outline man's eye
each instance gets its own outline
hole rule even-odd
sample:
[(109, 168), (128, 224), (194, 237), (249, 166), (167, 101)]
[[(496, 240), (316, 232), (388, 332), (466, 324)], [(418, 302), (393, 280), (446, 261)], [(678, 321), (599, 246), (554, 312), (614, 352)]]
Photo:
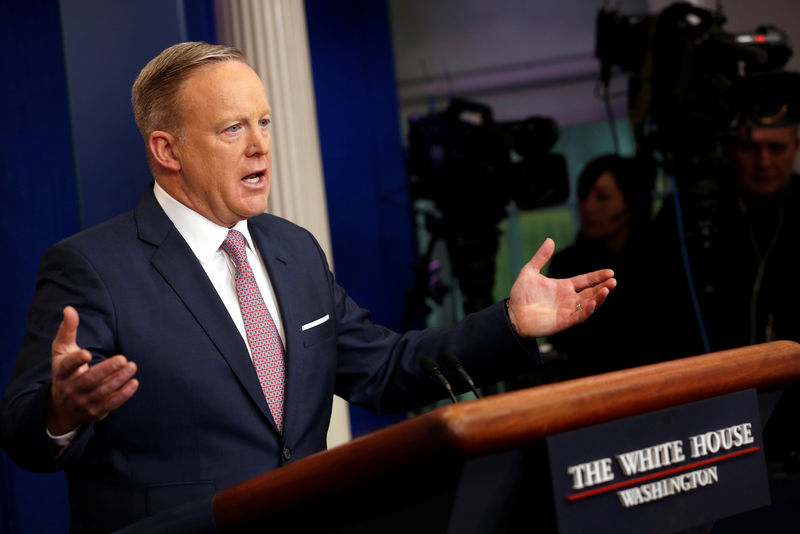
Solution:
[(266, 128), (269, 124), (270, 123), (269, 119), (262, 119), (259, 121), (259, 125), (263, 128)]
[(237, 124), (229, 127), (228, 130), (233, 133), (235, 133), (239, 131), (241, 127), (239, 124)]

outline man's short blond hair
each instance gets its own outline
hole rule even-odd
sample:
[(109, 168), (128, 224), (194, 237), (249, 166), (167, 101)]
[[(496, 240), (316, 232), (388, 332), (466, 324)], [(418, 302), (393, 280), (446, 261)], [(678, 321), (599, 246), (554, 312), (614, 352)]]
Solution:
[[(184, 42), (169, 47), (154, 58), (142, 69), (132, 87), (132, 104), (136, 122), (147, 146), (149, 136), (153, 131), (164, 130), (176, 134), (180, 133), (182, 126), (182, 120), (179, 102), (179, 94), (183, 83), (196, 68), (212, 63), (230, 61), (238, 61), (246, 63), (246, 58), (240, 50), (230, 46), (210, 44), (205, 42)], [(151, 157), (148, 149), (148, 159)]]

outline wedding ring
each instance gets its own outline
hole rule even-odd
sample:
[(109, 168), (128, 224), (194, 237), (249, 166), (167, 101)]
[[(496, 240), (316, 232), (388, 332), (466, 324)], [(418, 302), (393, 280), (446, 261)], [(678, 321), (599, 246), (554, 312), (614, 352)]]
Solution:
[(580, 302), (579, 301), (576, 305), (576, 311), (582, 311), (582, 306)]

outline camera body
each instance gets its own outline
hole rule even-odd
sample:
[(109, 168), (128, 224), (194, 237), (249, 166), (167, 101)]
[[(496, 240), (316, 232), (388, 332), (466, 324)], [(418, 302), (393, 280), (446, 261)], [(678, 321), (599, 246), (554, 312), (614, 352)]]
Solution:
[(737, 127), (743, 125), (754, 127), (788, 125), (800, 122), (800, 73), (783, 71), (784, 66), (793, 52), (786, 33), (774, 26), (760, 26), (752, 32), (735, 34), (722, 29), (726, 20), (721, 11), (711, 11), (685, 3), (674, 3), (656, 15), (624, 16), (615, 10), (603, 9), (598, 13), (596, 55), (601, 63), (601, 77), (607, 84), (614, 65), (630, 74), (628, 96), (630, 118), (639, 152), (661, 161), (666, 171), (680, 178), (691, 173), (698, 165), (707, 166), (711, 157), (715, 168), (724, 164), (724, 143), (729, 142)]
[[(463, 300), (463, 310), (468, 313), (482, 309), (494, 302), (492, 292), (495, 274), (495, 259), (499, 245), (499, 224), (507, 215), (507, 208), (512, 200), (522, 211), (564, 202), (570, 193), (566, 161), (562, 155), (550, 152), (560, 136), (558, 127), (553, 119), (536, 116), (517, 121), (496, 122), (489, 107), (476, 102), (458, 98), (451, 100), (446, 110), (410, 118), (408, 158), (409, 192), (413, 200), (428, 199), (435, 209), (426, 213), (425, 224), (430, 237), (428, 250), (418, 264), (419, 292), (414, 298), (417, 303), (426, 296), (426, 285), (433, 244), (440, 239), (446, 244), (453, 274), (458, 280)], [(425, 310), (418, 303), (414, 308)]]
[[(772, 329), (773, 317), (785, 322), (795, 322), (796, 316), (783, 310), (775, 285), (786, 284), (787, 231), (797, 227), (793, 209), (783, 209), (792, 193), (786, 191), (756, 199), (739, 187), (733, 149), (742, 150), (742, 136), (751, 137), (750, 129), (793, 126), (800, 122), (800, 74), (783, 69), (793, 50), (785, 33), (775, 26), (760, 26), (751, 32), (736, 34), (724, 31), (725, 17), (719, 9), (714, 12), (684, 3), (675, 3), (656, 15), (624, 16), (613, 10), (601, 10), (598, 16), (596, 54), (601, 61), (601, 76), (607, 83), (614, 67), (630, 74), (628, 96), (631, 123), (639, 155), (658, 164), (673, 186), (653, 227), (653, 249), (663, 269), (657, 274), (675, 284), (670, 293), (689, 298), (704, 346), (697, 349), (705, 352), (771, 339), (772, 332), (793, 340), (793, 330)], [(687, 312), (682, 302), (667, 310), (664, 321)]]

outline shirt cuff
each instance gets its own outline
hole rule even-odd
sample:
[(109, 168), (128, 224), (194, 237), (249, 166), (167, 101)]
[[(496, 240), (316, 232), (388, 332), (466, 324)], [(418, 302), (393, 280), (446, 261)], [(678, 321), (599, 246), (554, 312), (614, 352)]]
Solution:
[(70, 446), (75, 440), (80, 429), (80, 426), (79, 426), (69, 432), (58, 436), (51, 434), (47, 428), (45, 429), (47, 434), (53, 441), (58, 447), (62, 449)]

